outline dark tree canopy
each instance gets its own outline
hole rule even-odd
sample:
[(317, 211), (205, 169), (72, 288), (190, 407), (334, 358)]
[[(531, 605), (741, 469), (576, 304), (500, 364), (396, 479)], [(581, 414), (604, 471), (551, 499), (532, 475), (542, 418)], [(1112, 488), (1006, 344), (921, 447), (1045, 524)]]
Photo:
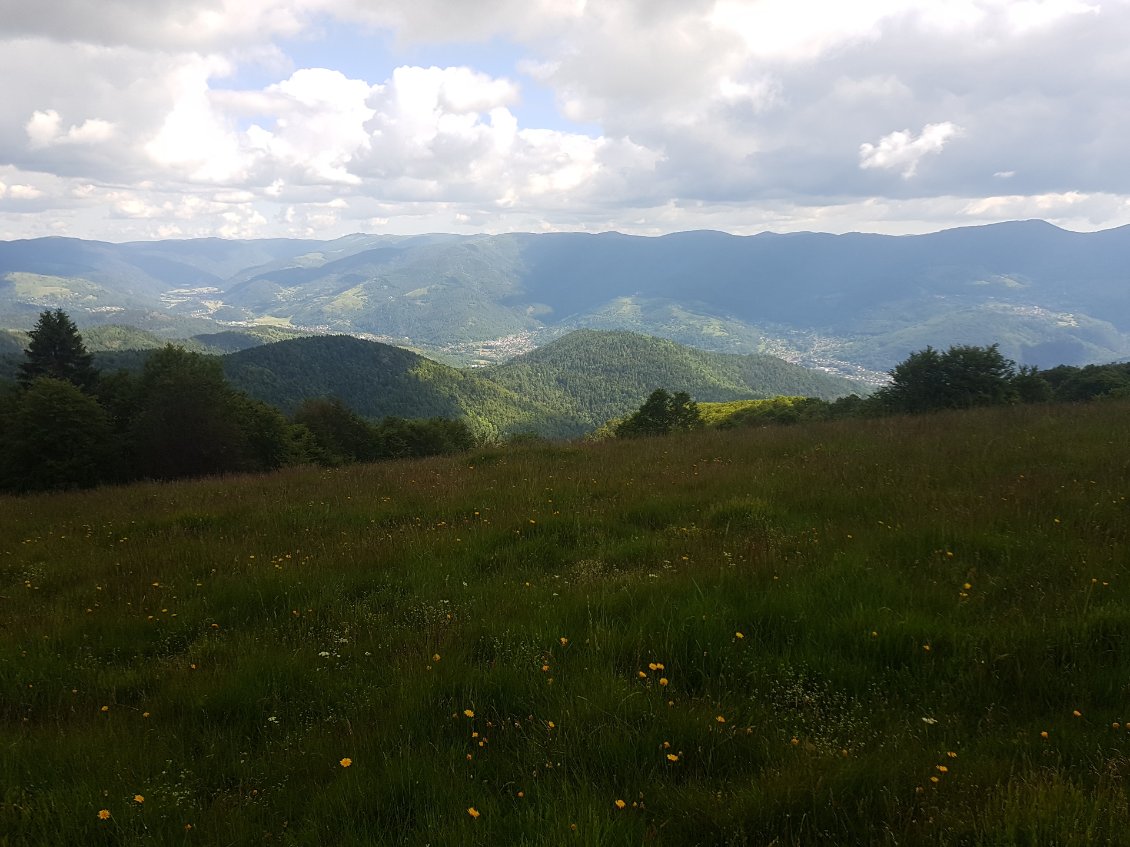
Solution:
[(673, 431), (694, 429), (702, 426), (702, 420), (697, 405), (686, 392), (678, 392), (673, 395), (663, 389), (657, 389), (649, 396), (640, 409), (618, 425), (615, 430), (618, 437), (638, 437), (668, 434)]
[(0, 478), (8, 488), (22, 491), (42, 489), (85, 487), (105, 481), (113, 475), (114, 441), (108, 416), (95, 399), (67, 381), (50, 377), (39, 377), (17, 399), (15, 407), (10, 412), (4, 437), (5, 450), (0, 455)]
[(43, 311), (36, 325), (31, 331), (29, 345), (25, 353), (25, 361), (20, 365), (19, 383), (26, 388), (36, 379), (45, 376), (67, 381), (85, 391), (92, 391), (97, 381), (97, 372), (93, 366), (93, 357), (86, 349), (81, 336), (72, 320), (60, 309)]
[(164, 479), (230, 472), (242, 469), (244, 444), (234, 404), (234, 395), (225, 381), (219, 361), (170, 345), (149, 356), (140, 379), (142, 400), (132, 424), (132, 444), (137, 470), (144, 476)]
[(1015, 364), (1000, 353), (997, 344), (986, 347), (965, 345), (953, 346), (942, 353), (929, 346), (912, 354), (890, 372), (891, 384), (876, 393), (876, 399), (891, 411), (913, 413), (1011, 403), (1018, 399), (1017, 387), (1012, 383), (1016, 376)]

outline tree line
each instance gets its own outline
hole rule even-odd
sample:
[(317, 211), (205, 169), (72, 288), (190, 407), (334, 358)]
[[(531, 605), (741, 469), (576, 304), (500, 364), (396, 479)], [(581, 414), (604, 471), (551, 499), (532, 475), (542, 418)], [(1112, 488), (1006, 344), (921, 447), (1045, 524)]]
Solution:
[(365, 420), (331, 397), (306, 400), (289, 419), (277, 409), (233, 389), (225, 379), (220, 361), (170, 344), (149, 356), (139, 374), (98, 372), (73, 321), (61, 310), (43, 312), (31, 334), (15, 385), (0, 390), (0, 489), (17, 492), (75, 487), (147, 479), (173, 479), (214, 474), (269, 471), (290, 465), (312, 463), (335, 465), (361, 461), (442, 454), (468, 449), (475, 440), (464, 422), (443, 419), (413, 420), (386, 418), (378, 422)]
[[(329, 465), (444, 454), (470, 449), (477, 440), (465, 421), (436, 418), (417, 420), (389, 417), (376, 421), (364, 419), (335, 397), (305, 399), (290, 416), (229, 386), (218, 359), (169, 345), (150, 354), (139, 372), (99, 373), (75, 325), (62, 310), (44, 311), (31, 333), (15, 386), (0, 387), (0, 490), (23, 492), (149, 479), (172, 479), (213, 474), (268, 471), (291, 465), (313, 463)], [(717, 426), (733, 427), (926, 412), (1028, 402), (1077, 401), (1106, 397), (1130, 397), (1130, 363), (1038, 369), (1014, 365), (997, 348), (960, 345), (941, 351), (928, 347), (911, 355), (889, 372), (890, 383), (867, 397), (851, 395), (831, 402), (809, 397), (779, 397), (729, 411)], [(688, 393), (656, 389), (635, 413), (601, 429), (620, 437), (652, 436), (704, 426), (700, 410)]]
[[(810, 397), (776, 397), (735, 409), (715, 424), (719, 429), (901, 414), (919, 414), (947, 410), (1023, 403), (1087, 401), (1104, 398), (1130, 398), (1130, 362), (1079, 367), (1063, 365), (1044, 370), (1020, 365), (1004, 357), (996, 344), (988, 346), (956, 345), (942, 351), (929, 347), (913, 353), (889, 372), (890, 382), (867, 397), (851, 395), (831, 401)], [(673, 394), (658, 388), (632, 416), (610, 427), (617, 437), (657, 435), (704, 426), (698, 407), (685, 392)]]

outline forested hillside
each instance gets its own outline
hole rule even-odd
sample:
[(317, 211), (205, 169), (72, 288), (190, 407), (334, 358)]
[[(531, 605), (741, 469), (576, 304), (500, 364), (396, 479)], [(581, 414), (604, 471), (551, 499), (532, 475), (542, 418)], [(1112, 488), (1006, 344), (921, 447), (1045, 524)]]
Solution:
[(570, 416), (566, 408), (551, 407), (514, 392), (475, 371), (463, 371), (443, 365), (404, 349), (348, 336), (331, 336), (290, 340), (240, 351), (224, 358), (224, 372), (236, 388), (291, 413), (307, 398), (334, 396), (360, 415), (374, 419), (390, 415), (409, 418), (444, 417), (466, 419), (475, 431), (490, 436), (531, 429), (547, 435), (575, 435), (584, 429), (583, 422)]
[(859, 385), (844, 379), (797, 366), (771, 356), (712, 353), (680, 345), (670, 341), (626, 332), (605, 332), (581, 329), (541, 348), (500, 365), (483, 369), (489, 378), (515, 392), (552, 408), (563, 409), (594, 427), (635, 407), (657, 387), (673, 387), (706, 402), (787, 395), (801, 395), (831, 399), (861, 390)]
[(363, 416), (462, 417), (478, 431), (494, 435), (526, 431), (551, 436), (578, 435), (634, 408), (654, 389), (668, 385), (708, 401), (799, 394), (829, 399), (860, 390), (859, 385), (766, 356), (743, 356), (709, 353), (662, 340), (623, 332), (578, 331), (501, 366), (459, 371), (400, 348), (345, 336), (298, 339), (244, 350), (225, 357), (225, 373), (236, 388), (289, 412), (308, 397), (335, 396)]

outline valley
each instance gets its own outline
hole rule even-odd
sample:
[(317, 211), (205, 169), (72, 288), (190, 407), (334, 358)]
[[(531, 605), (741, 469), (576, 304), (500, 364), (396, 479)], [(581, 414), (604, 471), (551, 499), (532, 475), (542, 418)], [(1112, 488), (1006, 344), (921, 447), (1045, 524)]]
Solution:
[(497, 364), (577, 329), (628, 330), (715, 352), (768, 355), (875, 385), (889, 368), (915, 348), (997, 342), (1007, 356), (1022, 365), (1088, 364), (1130, 357), (1130, 318), (1125, 299), (1130, 227), (1091, 233), (1068, 232), (1039, 221), (1022, 221), (915, 236), (773, 234), (739, 237), (717, 232), (686, 232), (651, 238), (605, 233), (404, 236), (356, 235), (325, 242), (282, 239), (251, 241), (198, 240), (115, 244), (56, 238), (0, 243), (0, 327), (27, 329), (42, 308), (67, 307), (82, 327), (111, 323), (135, 326), (167, 339), (272, 326), (296, 334), (349, 334), (407, 348), (457, 367)]

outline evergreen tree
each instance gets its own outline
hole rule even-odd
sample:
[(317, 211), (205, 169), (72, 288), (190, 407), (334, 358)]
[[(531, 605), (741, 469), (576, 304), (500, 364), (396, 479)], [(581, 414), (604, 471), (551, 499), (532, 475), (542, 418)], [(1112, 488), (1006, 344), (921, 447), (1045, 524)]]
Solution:
[(67, 381), (88, 393), (94, 388), (98, 375), (93, 365), (93, 356), (86, 350), (82, 337), (69, 317), (60, 309), (43, 311), (36, 325), (29, 334), (30, 340), (25, 355), (26, 359), (20, 366), (19, 383), (26, 388), (37, 378), (45, 376)]

